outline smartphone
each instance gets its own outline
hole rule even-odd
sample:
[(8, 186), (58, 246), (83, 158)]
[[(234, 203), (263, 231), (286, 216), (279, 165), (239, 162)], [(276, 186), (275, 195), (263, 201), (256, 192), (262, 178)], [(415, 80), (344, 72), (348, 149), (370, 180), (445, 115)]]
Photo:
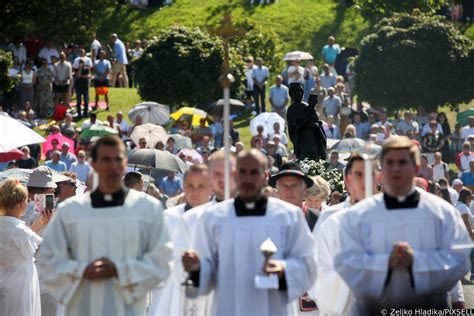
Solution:
[(46, 194), (45, 205), (45, 210), (49, 212), (52, 212), (55, 207), (55, 202), (54, 195), (52, 194)]
[(35, 194), (34, 197), (34, 202), (35, 210), (38, 212), (45, 212), (45, 211), (49, 212), (53, 211), (54, 207), (54, 195), (52, 194)]

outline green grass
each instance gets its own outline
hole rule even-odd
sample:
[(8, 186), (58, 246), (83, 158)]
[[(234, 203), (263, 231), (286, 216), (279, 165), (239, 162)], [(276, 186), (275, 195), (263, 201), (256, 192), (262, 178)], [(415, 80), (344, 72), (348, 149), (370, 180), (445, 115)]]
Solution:
[[(137, 89), (131, 88), (109, 88), (109, 99), (110, 109), (107, 111), (101, 109), (96, 111), (97, 117), (101, 121), (106, 121), (107, 116), (111, 115), (115, 116), (118, 111), (122, 111), (125, 119), (128, 123), (132, 123), (128, 117), (128, 111), (140, 102), (142, 102), (138, 94)], [(246, 146), (249, 145), (252, 136), (249, 129), (250, 116), (246, 115), (235, 122), (235, 127), (239, 132), (241, 140)], [(94, 103), (95, 93), (94, 88), (90, 88), (89, 92), (90, 98), (89, 109)], [(79, 128), (86, 119), (84, 118), (77, 122)], [(102, 95), (99, 101), (103, 101)]]
[(278, 34), (283, 44), (283, 51), (298, 50), (306, 50), (319, 57), (321, 49), (326, 42), (329, 35), (334, 35), (342, 46), (355, 47), (365, 33), (366, 25), (356, 8), (343, 6), (340, 1), (326, 0), (280, 0), (277, 4), (250, 6), (249, 0), (234, 0), (230, 6), (227, 0), (176, 0), (173, 5), (160, 8), (152, 8), (141, 10), (127, 6), (118, 6), (106, 12), (102, 24), (98, 30), (99, 39), (103, 40), (107, 39), (109, 34), (115, 32), (124, 40), (132, 42), (137, 39), (151, 38), (159, 32), (173, 25), (195, 26), (202, 27), (214, 26), (221, 21), (223, 13), (227, 8), (231, 8), (234, 20), (246, 18), (266, 28), (270, 28)]

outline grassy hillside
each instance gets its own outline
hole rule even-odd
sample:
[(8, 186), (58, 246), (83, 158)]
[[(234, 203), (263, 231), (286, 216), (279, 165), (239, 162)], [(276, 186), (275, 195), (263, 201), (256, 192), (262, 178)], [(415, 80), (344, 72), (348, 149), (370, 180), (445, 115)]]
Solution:
[(180, 25), (205, 27), (215, 25), (222, 19), (222, 14), (227, 8), (231, 8), (234, 20), (245, 18), (258, 23), (265, 28), (270, 28), (278, 34), (283, 43), (284, 51), (297, 50), (307, 50), (319, 57), (319, 52), (330, 34), (334, 34), (341, 45), (355, 47), (365, 33), (366, 25), (355, 8), (351, 7), (347, 8), (338, 1), (328, 0), (280, 0), (277, 4), (250, 6), (250, 0), (234, 0), (230, 6), (227, 0), (176, 0), (173, 5), (160, 8), (151, 8), (142, 10), (125, 5), (115, 7), (106, 13), (103, 24), (98, 31), (100, 39), (106, 39), (109, 34), (115, 32), (124, 40), (133, 41), (137, 39), (150, 38), (161, 30), (173, 25)]

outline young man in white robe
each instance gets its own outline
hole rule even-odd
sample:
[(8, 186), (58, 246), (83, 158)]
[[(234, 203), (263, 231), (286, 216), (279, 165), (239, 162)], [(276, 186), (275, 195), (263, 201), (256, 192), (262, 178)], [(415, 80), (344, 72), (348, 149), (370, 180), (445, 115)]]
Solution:
[[(315, 284), (309, 292), (311, 298), (315, 298), (321, 315), (348, 315), (350, 311), (350, 307), (353, 300), (353, 296), (349, 287), (334, 268), (334, 257), (340, 243), (339, 236), (339, 230), (340, 220), (344, 215), (348, 207), (357, 203), (365, 198), (365, 180), (364, 159), (358, 154), (352, 154), (344, 170), (344, 176), (345, 186), (349, 194), (348, 198), (343, 202), (335, 205), (323, 211), (313, 232), (313, 236), (315, 239), (315, 255), (317, 270), (317, 276)], [(377, 182), (374, 176), (372, 192), (376, 192), (376, 186)]]
[[(220, 150), (213, 153), (209, 158), (210, 182), (212, 187), (213, 195), (212, 199), (207, 203), (194, 208), (184, 213), (183, 218), (187, 231), (191, 237), (192, 245), (190, 248), (195, 248), (197, 227), (201, 216), (211, 206), (223, 201), (225, 198), (225, 163), (229, 163), (229, 167), (231, 172), (230, 181), (230, 196), (234, 197), (236, 193), (235, 175), (236, 167), (235, 155), (231, 155), (227, 161), (225, 159), (224, 150)], [(212, 307), (214, 292), (212, 291), (206, 295), (199, 296), (195, 298), (188, 298), (186, 301), (191, 308), (193, 316), (205, 316), (210, 315)]]
[[(315, 267), (313, 255), (313, 240), (302, 213), (299, 208), (278, 199), (265, 197), (262, 193), (266, 180), (266, 159), (260, 151), (254, 149), (249, 151), (244, 150), (238, 154), (236, 180), (239, 194), (236, 198), (224, 201), (211, 207), (201, 216), (197, 231), (196, 250), (187, 250), (182, 257), (185, 270), (192, 273), (192, 279), (199, 288), (199, 294), (204, 295), (215, 289), (213, 315), (286, 315), (290, 302), (296, 299), (308, 290), (315, 278)], [(271, 260), (266, 261), (260, 249), (261, 245), (269, 237), (276, 246), (276, 251)], [(273, 278), (266, 285), (258, 282), (263, 274), (272, 274)]]
[(414, 188), (413, 181), (420, 163), (420, 154), (417, 146), (407, 137), (398, 137), (385, 143), (382, 149), (381, 160), (383, 181), (385, 192), (363, 200), (346, 212), (340, 223), (340, 244), (335, 257), (335, 268), (354, 293), (355, 299), (355, 313), (361, 315), (380, 315), (381, 309), (396, 308), (434, 308), (441, 309), (448, 308), (447, 293), (470, 269), (469, 249), (456, 249), (456, 246), (471, 243), (461, 217), (450, 204), (434, 195)]
[(185, 287), (181, 284), (185, 281), (187, 274), (182, 267), (181, 256), (183, 252), (191, 247), (191, 241), (190, 236), (183, 219), (183, 215), (190, 210), (209, 201), (212, 193), (209, 172), (209, 168), (204, 164), (194, 164), (185, 173), (183, 179), (183, 187), (186, 202), (164, 211), (174, 246), (173, 251), (173, 265), (170, 277), (152, 292), (152, 297), (148, 312), (148, 316), (171, 315), (177, 316), (182, 315), (193, 315), (193, 302), (185, 297)]
[(145, 315), (147, 293), (168, 277), (172, 258), (172, 245), (160, 203), (154, 199), (134, 190), (123, 187), (122, 178), (127, 165), (125, 146), (117, 136), (105, 136), (98, 140), (91, 150), (92, 165), (99, 177), (99, 185), (93, 192), (68, 199), (59, 208), (46, 230), (43, 243), (39, 252), (39, 260), (44, 267), (41, 271), (45, 285), (53, 297), (64, 306), (63, 312), (67, 315)]

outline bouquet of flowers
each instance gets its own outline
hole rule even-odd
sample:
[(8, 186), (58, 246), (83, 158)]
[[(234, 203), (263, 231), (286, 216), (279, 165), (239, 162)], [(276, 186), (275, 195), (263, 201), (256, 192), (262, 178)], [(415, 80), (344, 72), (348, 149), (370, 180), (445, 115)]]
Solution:
[(320, 176), (329, 183), (332, 191), (337, 191), (342, 192), (344, 187), (343, 180), (343, 172), (337, 169), (328, 170), (329, 163), (326, 161), (321, 159), (317, 161), (306, 158), (303, 160), (297, 160), (297, 162), (301, 168), (304, 173), (308, 176)]

